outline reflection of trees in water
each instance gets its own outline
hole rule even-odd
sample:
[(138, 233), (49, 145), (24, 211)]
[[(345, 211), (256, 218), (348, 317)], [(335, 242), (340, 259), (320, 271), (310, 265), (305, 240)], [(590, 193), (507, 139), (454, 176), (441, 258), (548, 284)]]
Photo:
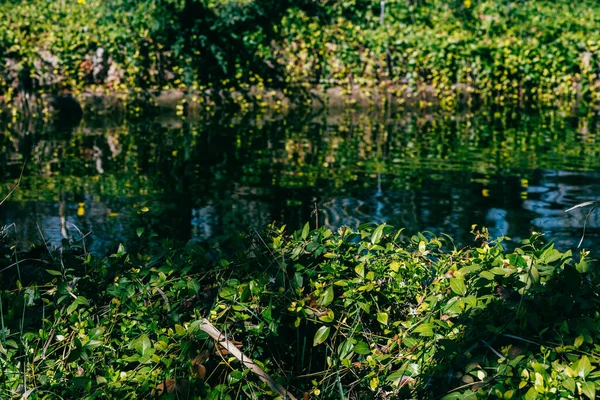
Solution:
[[(2, 221), (15, 222), (17, 239), (22, 247), (27, 247), (33, 243), (48, 241), (53, 245), (60, 245), (62, 241), (81, 242), (81, 236), (93, 231), (86, 239), (92, 251), (104, 249), (104, 244), (112, 243), (122, 237), (126, 213), (118, 213), (110, 209), (112, 202), (98, 199), (104, 194), (95, 191), (96, 186), (93, 182), (100, 182), (105, 171), (104, 165), (109, 164), (120, 152), (118, 140), (112, 130), (99, 134), (83, 128), (74, 133), (70, 130), (55, 131), (36, 133), (28, 131), (21, 134), (15, 141), (17, 154), (21, 160), (27, 160), (24, 181), (13, 197), (1, 210)], [(121, 214), (118, 222), (114, 217)]]
[(61, 244), (63, 239), (81, 245), (81, 237), (93, 232), (84, 238), (87, 248), (93, 252), (103, 252), (107, 246), (114, 246), (124, 238), (131, 220), (129, 216), (124, 214), (119, 214), (117, 218), (106, 206), (104, 202), (95, 201), (88, 195), (85, 200), (85, 213), (80, 212), (80, 202), (66, 198), (59, 201), (35, 201), (7, 202), (0, 210), (0, 218), (3, 223), (15, 223), (15, 229), (11, 231), (21, 248), (26, 248), (35, 243), (41, 243), (44, 239), (52, 246)]
[[(572, 176), (560, 182), (538, 177), (532, 170), (590, 169), (600, 165), (600, 144), (597, 140), (598, 121), (570, 119), (554, 115), (529, 116), (477, 114), (454, 117), (408, 114), (389, 119), (371, 115), (348, 113), (336, 117), (296, 115), (267, 120), (244, 115), (233, 122), (227, 115), (199, 121), (152, 120), (97, 129), (83, 126), (64, 132), (54, 131), (16, 135), (19, 139), (1, 142), (7, 152), (1, 160), (5, 165), (27, 156), (31, 160), (26, 184), (13, 200), (51, 201), (63, 204), (46, 215), (30, 216), (36, 219), (63, 218), (67, 237), (78, 236), (68, 232), (69, 217), (76, 214), (83, 202), (84, 216), (88, 218), (91, 202), (102, 204), (104, 211), (88, 222), (91, 230), (113, 219), (125, 223), (135, 201), (152, 200), (159, 205), (153, 208), (156, 226), (179, 237), (192, 236), (206, 238), (250, 225), (259, 226), (275, 220), (296, 228), (310, 218), (316, 201), (321, 221), (331, 227), (343, 225), (355, 226), (366, 221), (385, 222), (414, 231), (425, 229), (450, 233), (468, 240), (471, 223), (485, 223), (508, 235), (524, 236), (533, 226), (559, 230), (564, 207), (592, 197), (597, 188), (578, 181)], [(598, 221), (594, 215), (590, 226), (597, 226)], [(15, 176), (8, 172), (7, 182)]]

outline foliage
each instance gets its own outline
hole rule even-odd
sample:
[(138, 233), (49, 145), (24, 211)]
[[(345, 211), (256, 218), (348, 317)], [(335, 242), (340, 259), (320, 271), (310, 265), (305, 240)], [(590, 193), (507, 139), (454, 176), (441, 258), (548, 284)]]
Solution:
[(72, 91), (76, 94), (84, 90), (127, 93), (130, 97), (144, 91), (169, 89), (216, 90), (218, 102), (236, 90), (262, 102), (266, 89), (280, 87), (290, 97), (306, 94), (298, 89), (316, 85), (348, 87), (355, 85), (374, 90), (391, 90), (403, 99), (416, 98), (424, 105), (436, 98), (448, 107), (480, 98), (495, 103), (527, 102), (570, 105), (584, 100), (594, 103), (598, 100), (599, 38), (597, 28), (599, 11), (597, 2), (537, 1), (518, 2), (503, 0), (427, 1), (386, 1), (382, 21), (381, 2), (366, 0), (320, 2), (259, 0), (143, 0), (83, 0), (75, 1), (29, 0), (22, 2), (8, 1), (0, 5), (0, 13), (5, 17), (0, 23), (1, 95), (10, 103), (22, 92)]
[(311, 230), (308, 225), (289, 236), (283, 228), (270, 227), (264, 235), (245, 238), (234, 248), (207, 248), (191, 242), (182, 248), (168, 242), (157, 242), (140, 228), (137, 249), (122, 246), (110, 257), (92, 256), (78, 243), (51, 253), (36, 248), (25, 257), (6, 245), (2, 262), (0, 380), (2, 397), (56, 398), (137, 398), (169, 393), (180, 398), (269, 398), (274, 396), (258, 379), (198, 329), (200, 318), (206, 317), (292, 393), (308, 393), (315, 398), (439, 398), (595, 398), (598, 382), (598, 277), (586, 251), (576, 258), (533, 236), (510, 253), (504, 250), (501, 239), (491, 242), (485, 229), (474, 227), (475, 245), (457, 250), (450, 239), (422, 233), (409, 238), (386, 225), (365, 225), (354, 231), (344, 227), (335, 232), (322, 228)]

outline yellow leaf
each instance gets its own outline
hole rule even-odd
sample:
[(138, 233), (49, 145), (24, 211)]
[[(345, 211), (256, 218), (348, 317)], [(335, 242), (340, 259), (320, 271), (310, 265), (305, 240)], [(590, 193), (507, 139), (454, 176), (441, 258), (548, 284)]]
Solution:
[(372, 390), (376, 390), (379, 385), (379, 379), (376, 377), (374, 377), (370, 382), (370, 387)]

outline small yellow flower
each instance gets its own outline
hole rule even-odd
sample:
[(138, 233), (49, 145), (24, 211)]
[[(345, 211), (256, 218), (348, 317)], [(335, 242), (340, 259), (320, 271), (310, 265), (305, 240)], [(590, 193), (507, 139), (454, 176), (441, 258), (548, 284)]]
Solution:
[(86, 3), (86, 1), (84, 0), (77, 0), (78, 4), (82, 4), (82, 5)]

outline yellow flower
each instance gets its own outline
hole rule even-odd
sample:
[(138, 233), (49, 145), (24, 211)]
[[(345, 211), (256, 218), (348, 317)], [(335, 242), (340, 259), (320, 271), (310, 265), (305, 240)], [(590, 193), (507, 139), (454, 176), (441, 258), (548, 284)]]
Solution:
[(84, 0), (77, 0), (78, 4), (84, 4), (87, 2)]

